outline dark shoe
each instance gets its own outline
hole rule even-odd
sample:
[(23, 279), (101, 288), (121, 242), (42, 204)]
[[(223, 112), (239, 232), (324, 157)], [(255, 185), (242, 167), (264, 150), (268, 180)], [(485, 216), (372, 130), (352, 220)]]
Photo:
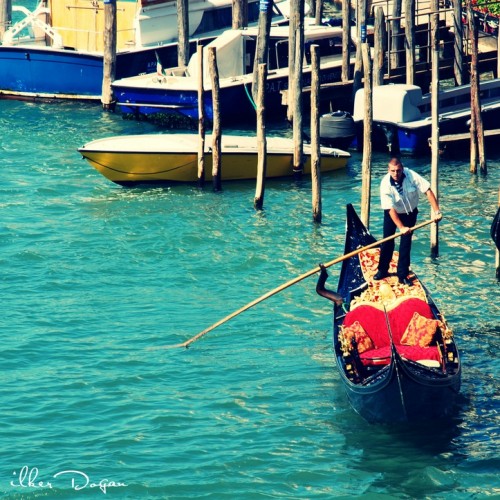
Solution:
[(399, 284), (408, 285), (406, 286), (411, 286), (413, 285), (413, 281), (411, 279), (407, 278), (398, 278)]
[(385, 273), (380, 271), (379, 271), (374, 275), (373, 279), (376, 280), (380, 280), (385, 278), (388, 277), (388, 273), (386, 271)]

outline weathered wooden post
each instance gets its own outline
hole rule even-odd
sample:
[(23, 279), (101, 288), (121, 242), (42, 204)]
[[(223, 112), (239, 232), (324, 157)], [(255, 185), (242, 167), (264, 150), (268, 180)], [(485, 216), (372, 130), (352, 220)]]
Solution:
[(321, 25), (323, 14), (323, 0), (316, 0), (314, 7), (315, 19), (315, 24), (317, 25)]
[(5, 32), (10, 27), (12, 20), (12, 0), (0, 0), (0, 43), (2, 39)]
[[(476, 171), (476, 166), (477, 156), (479, 156), (479, 160), (480, 168), (483, 173), (487, 172), (484, 142), (484, 128), (481, 113), (480, 90), (480, 85), (478, 69), (478, 30), (477, 23), (472, 10), (471, 3), (469, 0), (467, 8), (469, 35), (471, 50), (470, 75), (471, 85), (471, 172)], [(472, 141), (477, 145), (477, 154), (472, 157), (473, 146)]]
[(319, 68), (320, 54), (318, 45), (312, 45), (311, 48), (311, 108), (310, 128), (311, 134), (311, 155), (310, 159), (311, 165), (312, 199), (313, 221), (317, 223), (321, 223), (322, 217), (321, 174), (321, 159), (320, 136), (320, 127), (319, 122), (320, 114), (319, 110), (320, 96), (320, 85)]
[(342, 0), (342, 17), (343, 21), (342, 30), (342, 72), (341, 76), (342, 82), (347, 82), (350, 77), (350, 60), (351, 38), (351, 28), (350, 24), (351, 20), (351, 4), (350, 0)]
[(293, 135), (294, 145), (293, 168), (293, 172), (295, 179), (300, 179), (303, 172), (303, 128), (302, 105), (302, 77), (303, 61), (304, 39), (304, 34), (303, 15), (299, 17), (302, 22), (298, 24), (295, 38), (296, 42), (295, 57), (295, 69), (292, 82), (293, 94), (294, 99), (293, 104)]
[(384, 84), (384, 73), (385, 51), (386, 38), (387, 36), (385, 25), (385, 15), (382, 7), (378, 6), (375, 11), (374, 34), (374, 50), (373, 73), (373, 86), (379, 86)]
[[(438, 190), (439, 141), (439, 4), (439, 0), (431, 0), (431, 16), (430, 20), (431, 30), (431, 70), (432, 74), (431, 89), (431, 111), (432, 121), (431, 144), (432, 155), (431, 162), (431, 188), (437, 199), (439, 195)], [(431, 224), (430, 229), (431, 251), (431, 256), (436, 257), (439, 255), (438, 224)]]
[(254, 202), (255, 209), (260, 210), (263, 208), (264, 199), (267, 161), (267, 143), (266, 134), (265, 111), (265, 87), (267, 68), (267, 64), (259, 64), (259, 78), (257, 98), (257, 141), (258, 149), (256, 187)]
[(259, 20), (258, 25), (257, 48), (255, 54), (253, 72), (252, 95), (254, 102), (256, 101), (258, 93), (259, 71), (259, 64), (267, 64), (269, 42), (273, 3), (272, 0), (260, 0), (259, 7)]
[(288, 51), (288, 66), (289, 70), (288, 77), (287, 104), (287, 121), (291, 123), (293, 119), (293, 111), (294, 107), (293, 104), (295, 101), (293, 93), (294, 91), (292, 82), (295, 74), (295, 64), (296, 60), (295, 55), (296, 43), (297, 27), (299, 23), (299, 6), (302, 0), (290, 0), (289, 36)]
[[(471, 67), (469, 75), (471, 86), (471, 108), (470, 131), (470, 162), (469, 171), (474, 174), (477, 173), (477, 163), (478, 155), (477, 146), (478, 148), (477, 139), (477, 132), (476, 113), (474, 112), (472, 100), (473, 96), (472, 88), (474, 84), (473, 72)], [(468, 44), (472, 43), (475, 23), (472, 10), (469, 2), (466, 7), (467, 11)], [(472, 64), (472, 54), (471, 56), (471, 66)]]
[(188, 0), (177, 0), (177, 12), (178, 34), (178, 67), (186, 67), (189, 61), (189, 13)]
[(456, 85), (461, 85), (465, 84), (464, 74), (463, 53), (463, 37), (462, 14), (462, 2), (460, 1), (453, 2), (453, 14), (454, 36), (454, 73)]
[(239, 29), (248, 26), (248, 0), (232, 0), (232, 29)]
[(372, 101), (372, 82), (371, 84), (372, 70), (370, 48), (366, 38), (366, 26), (362, 26), (362, 35), (360, 40), (362, 48), (364, 79), (364, 98), (365, 110), (363, 122), (364, 131), (363, 140), (362, 180), (361, 213), (361, 219), (367, 228), (369, 228), (371, 192), (371, 175), (372, 153), (372, 122), (373, 118)]
[(392, 18), (391, 23), (391, 58), (390, 65), (392, 68), (396, 68), (400, 67), (401, 53), (403, 42), (401, 26), (402, 0), (394, 0), (393, 5)]
[(219, 79), (215, 47), (208, 47), (208, 58), (212, 87), (213, 115), (212, 148), (212, 167), (213, 187), (214, 191), (221, 191), (221, 178), (222, 174), (221, 169), (221, 140), (220, 109), (219, 86)]
[(406, 84), (414, 84), (415, 78), (415, 0), (405, 0), (405, 37), (406, 59)]
[[(477, 140), (477, 129), (476, 114), (472, 108), (473, 105), (471, 101), (471, 108), (470, 131), (470, 167), (469, 169), (470, 173), (477, 174), (477, 161), (478, 157)], [(472, 91), (472, 82), (473, 78), (471, 78), (471, 93)], [(472, 98), (472, 92), (471, 94), (471, 100)]]
[(361, 88), (362, 84), (363, 70), (363, 64), (362, 45), (361, 40), (362, 36), (361, 31), (362, 27), (366, 25), (366, 0), (359, 0), (356, 5), (356, 35), (357, 39), (356, 48), (356, 59), (354, 68), (352, 93), (353, 103), (357, 91)]
[(103, 109), (108, 110), (112, 109), (114, 105), (113, 91), (111, 85), (115, 78), (116, 64), (117, 25), (116, 16), (116, 0), (104, 0), (104, 43), (103, 66), (103, 76), (101, 102)]
[(199, 133), (198, 154), (198, 188), (203, 188), (205, 181), (205, 123), (204, 100), (204, 72), (203, 49), (203, 45), (198, 44), (197, 48), (198, 68), (198, 129)]

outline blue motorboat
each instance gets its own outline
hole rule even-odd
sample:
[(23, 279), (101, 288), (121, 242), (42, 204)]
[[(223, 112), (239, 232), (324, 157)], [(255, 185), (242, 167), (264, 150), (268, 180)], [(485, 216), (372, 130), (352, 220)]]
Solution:
[[(389, 84), (373, 88), (372, 106), (373, 114), (372, 143), (373, 149), (388, 152), (392, 154), (417, 155), (430, 153), (429, 142), (432, 132), (431, 93), (423, 94), (422, 89), (416, 85), (402, 84)], [(471, 111), (471, 85), (466, 85), (444, 88), (439, 91), (439, 135), (457, 134), (469, 132)], [(500, 118), (500, 78), (480, 81), (480, 93), (481, 109), (484, 129), (497, 129)], [(353, 116), (357, 131), (357, 143), (360, 148), (363, 140), (363, 123), (365, 110), (364, 89), (359, 89), (355, 96)]]
[[(16, 97), (26, 99), (56, 99), (101, 100), (103, 72), (104, 5), (102, 1), (92, 3), (76, 0), (70, 8), (61, 0), (42, 0), (35, 10), (31, 11), (21, 6), (13, 6), (13, 24), (4, 34), (0, 48), (0, 96)], [(167, 67), (177, 65), (177, 9), (175, 0), (117, 0), (117, 49), (115, 78), (119, 79), (156, 71), (158, 62)], [(207, 43), (232, 24), (232, 0), (189, 0), (189, 19), (190, 53), (195, 52), (197, 43)], [(282, 12), (289, 12), (288, 1), (275, 2), (273, 22), (286, 22), (287, 18)], [(254, 23), (259, 19), (258, 0), (248, 0), (248, 23)]]
[[(213, 120), (212, 86), (209, 71), (208, 48), (215, 49), (218, 69), (220, 110), (222, 121), (226, 123), (234, 121), (255, 120), (255, 104), (252, 97), (253, 65), (257, 42), (258, 32), (257, 27), (227, 30), (204, 48), (203, 53), (204, 110), (206, 119)], [(150, 74), (117, 80), (112, 85), (119, 106), (124, 114), (139, 118), (147, 117), (159, 120), (168, 115), (179, 115), (198, 120), (198, 90), (200, 78), (199, 71), (198, 54), (193, 54), (187, 67), (176, 67), (165, 69), (159, 74)], [(319, 45), (321, 57), (320, 79), (322, 83), (340, 82), (342, 66), (342, 27), (336, 26), (316, 25), (312, 23), (307, 23), (304, 30), (305, 50), (305, 59), (308, 63), (303, 66), (302, 78), (303, 86), (309, 86), (311, 81), (310, 49), (313, 44)], [(287, 92), (289, 72), (288, 64), (289, 26), (273, 26), (270, 31), (269, 44), (268, 72), (266, 77), (265, 102), (267, 116), (275, 116), (284, 110), (282, 97)]]

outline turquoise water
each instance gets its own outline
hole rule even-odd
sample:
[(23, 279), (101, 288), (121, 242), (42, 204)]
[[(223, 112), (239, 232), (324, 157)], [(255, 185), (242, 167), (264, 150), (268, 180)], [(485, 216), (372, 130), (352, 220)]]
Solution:
[[(312, 224), (310, 182), (268, 181), (263, 212), (253, 210), (254, 183), (227, 183), (220, 194), (187, 186), (151, 189), (124, 189), (109, 182), (82, 160), (75, 149), (86, 142), (109, 135), (157, 131), (152, 125), (127, 121), (89, 105), (55, 105), (0, 101), (2, 183), (0, 187), (0, 261), (3, 335), (0, 434), (0, 490), (2, 498), (101, 498), (216, 499), (301, 498), (448, 499), (500, 497), (498, 449), (499, 285), (495, 277), (494, 248), (488, 232), (498, 201), (500, 159), (490, 159), (488, 176), (470, 176), (466, 162), (443, 160), (440, 165), (440, 198), (445, 218), (440, 226), (440, 258), (431, 260), (427, 228), (416, 234), (412, 266), (429, 287), (455, 331), (462, 352), (463, 386), (455, 417), (443, 425), (386, 427), (367, 424), (350, 409), (335, 367), (331, 345), (331, 304), (315, 294), (315, 277), (308, 278), (210, 332), (188, 349), (161, 349), (166, 345), (183, 341), (280, 284), (342, 254), (345, 206), (348, 202), (360, 209), (360, 155), (354, 154), (347, 169), (323, 177), (323, 224)], [(375, 156), (371, 230), (377, 237), (382, 233), (376, 183), (385, 170), (386, 157)], [(430, 161), (408, 159), (405, 163), (429, 177)], [(334, 287), (340, 267), (333, 267), (329, 283)], [(429, 217), (428, 206), (423, 200), (420, 222)]]

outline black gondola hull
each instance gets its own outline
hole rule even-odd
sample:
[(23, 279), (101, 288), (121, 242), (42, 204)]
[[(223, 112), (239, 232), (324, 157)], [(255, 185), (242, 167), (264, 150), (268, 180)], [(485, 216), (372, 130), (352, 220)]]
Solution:
[[(370, 423), (384, 423), (413, 422), (442, 419), (452, 415), (456, 404), (456, 399), (460, 389), (460, 376), (453, 377), (452, 379), (438, 380), (417, 376), (405, 367), (405, 362), (401, 360), (396, 361), (387, 366), (387, 373), (381, 374), (380, 380), (368, 386), (361, 386), (352, 383), (343, 373), (342, 361), (338, 359), (339, 368), (350, 404), (357, 413)], [(396, 363), (398, 363), (399, 376), (396, 372)]]

